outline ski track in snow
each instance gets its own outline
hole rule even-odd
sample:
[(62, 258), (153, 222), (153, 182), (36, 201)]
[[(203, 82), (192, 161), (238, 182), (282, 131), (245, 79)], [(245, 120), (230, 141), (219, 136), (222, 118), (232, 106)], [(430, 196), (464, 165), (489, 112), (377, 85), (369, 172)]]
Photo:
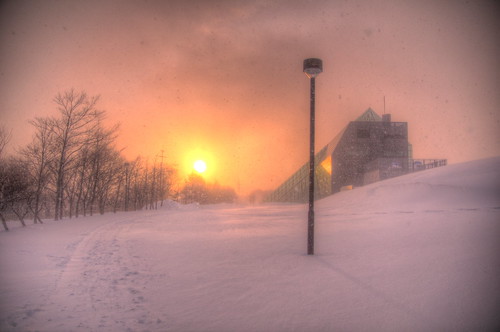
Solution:
[[(48, 302), (44, 305), (39, 318), (41, 322), (46, 321), (46, 326), (41, 325), (43, 330), (61, 331), (78, 329), (85, 330), (99, 330), (109, 328), (111, 323), (114, 328), (126, 331), (128, 326), (134, 325), (129, 321), (123, 320), (123, 316), (114, 317), (113, 312), (127, 312), (130, 318), (142, 322), (148, 319), (142, 307), (143, 298), (139, 289), (142, 286), (137, 283), (138, 272), (132, 267), (137, 267), (132, 258), (121, 245), (119, 237), (121, 232), (126, 232), (130, 224), (115, 222), (98, 228), (90, 233), (76, 246), (75, 250), (63, 271), (53, 294), (49, 295)], [(51, 317), (56, 311), (60, 317)], [(44, 315), (44, 311), (50, 313), (50, 315)], [(85, 316), (85, 320), (80, 319)]]
[[(33, 305), (25, 306), (4, 321), (11, 328), (17, 328), (24, 331), (23, 324), (27, 322), (28, 330), (37, 331), (111, 330), (109, 324), (113, 326), (112, 330), (118, 330), (127, 331), (127, 326), (136, 325), (123, 320), (123, 315), (114, 317), (113, 312), (127, 312), (126, 318), (140, 322), (145, 322), (149, 319), (147, 312), (142, 307), (143, 298), (140, 291), (141, 285), (138, 281), (136, 268), (138, 264), (123, 245), (119, 235), (126, 231), (135, 220), (119, 220), (107, 223), (83, 234), (81, 238), (67, 245), (66, 249), (71, 253), (67, 256), (46, 255), (50, 261), (54, 262), (59, 271), (53, 275), (55, 282), (54, 286), (49, 286), (42, 295), (43, 303), (37, 307)], [(29, 327), (32, 320), (36, 321), (35, 327)]]
[[(39, 322), (47, 322), (39, 325), (42, 331), (70, 331), (77, 330), (88, 331), (92, 330), (105, 331), (134, 331), (141, 327), (154, 326), (162, 323), (163, 315), (147, 305), (147, 300), (142, 292), (152, 282), (157, 282), (162, 278), (162, 274), (150, 274), (151, 268), (146, 264), (147, 260), (132, 252), (126, 236), (135, 223), (140, 223), (152, 217), (145, 215), (139, 220), (117, 221), (104, 225), (87, 234), (77, 245), (58, 281), (55, 290), (48, 298), (37, 318)], [(54, 317), (54, 312), (59, 314)]]

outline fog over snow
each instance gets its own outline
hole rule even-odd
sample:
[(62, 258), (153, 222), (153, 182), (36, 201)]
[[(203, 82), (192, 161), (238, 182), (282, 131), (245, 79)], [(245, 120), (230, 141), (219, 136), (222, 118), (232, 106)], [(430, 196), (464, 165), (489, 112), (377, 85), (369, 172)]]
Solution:
[(306, 256), (307, 205), (288, 204), (196, 206), (170, 203), (155, 211), (126, 212), (33, 225), (0, 233), (0, 331), (374, 331), (473, 331), (500, 330), (499, 242), (500, 236), (500, 157), (448, 166), (412, 174), (333, 195), (316, 203), (316, 256)]

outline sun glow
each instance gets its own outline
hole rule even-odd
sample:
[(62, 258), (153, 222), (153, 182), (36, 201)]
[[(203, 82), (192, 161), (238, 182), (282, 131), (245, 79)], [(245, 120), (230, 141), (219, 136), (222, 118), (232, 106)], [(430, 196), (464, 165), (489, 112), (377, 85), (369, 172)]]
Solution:
[(193, 167), (195, 171), (199, 173), (203, 173), (207, 170), (207, 166), (205, 162), (202, 160), (198, 160), (194, 162)]
[(192, 147), (188, 146), (184, 148), (183, 159), (179, 169), (179, 174), (180, 178), (186, 180), (194, 173), (203, 176), (204, 180), (208, 182), (213, 182), (217, 181), (217, 172), (219, 168), (217, 160), (214, 155), (218, 154), (210, 150), (207, 143), (207, 147)]

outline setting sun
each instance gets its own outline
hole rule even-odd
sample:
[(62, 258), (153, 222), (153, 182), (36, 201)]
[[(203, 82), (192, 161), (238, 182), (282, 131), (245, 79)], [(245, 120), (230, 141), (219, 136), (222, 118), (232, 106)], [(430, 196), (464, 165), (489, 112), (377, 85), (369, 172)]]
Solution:
[(206, 171), (207, 167), (206, 163), (202, 160), (198, 160), (194, 163), (193, 167), (198, 173), (202, 173)]

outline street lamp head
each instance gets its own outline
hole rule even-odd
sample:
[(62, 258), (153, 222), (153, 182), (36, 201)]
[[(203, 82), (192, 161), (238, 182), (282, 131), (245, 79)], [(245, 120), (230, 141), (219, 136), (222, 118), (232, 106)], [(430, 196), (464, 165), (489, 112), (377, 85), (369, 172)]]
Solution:
[(310, 78), (314, 78), (323, 71), (323, 67), (322, 60), (317, 58), (309, 58), (304, 60), (303, 65), (303, 72)]

